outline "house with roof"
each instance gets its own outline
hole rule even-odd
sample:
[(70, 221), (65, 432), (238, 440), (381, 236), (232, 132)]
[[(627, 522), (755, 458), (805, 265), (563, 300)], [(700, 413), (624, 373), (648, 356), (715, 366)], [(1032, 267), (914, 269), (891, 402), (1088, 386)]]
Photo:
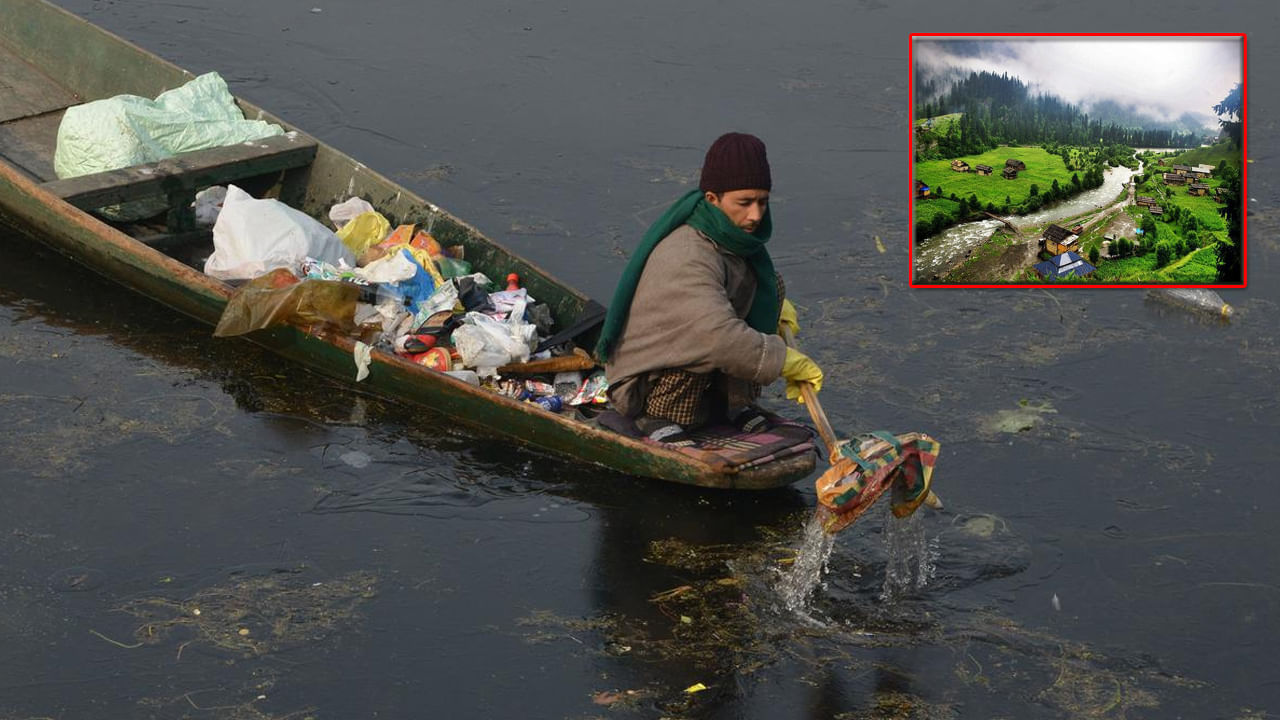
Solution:
[(974, 169), (978, 175), (987, 176), (992, 175), (993, 169), (991, 166), (982, 164), (977, 164)]
[(1071, 230), (1056, 224), (1050, 224), (1042, 234), (1042, 239), (1045, 250), (1051, 254), (1056, 255), (1066, 252), (1079, 250), (1079, 236)]
[(1152, 205), (1149, 209), (1152, 216), (1159, 217), (1163, 215), (1163, 210), (1161, 206), (1157, 205)]
[(1187, 180), (1187, 176), (1174, 173), (1163, 173), (1163, 180), (1168, 184), (1185, 184)]
[(1064, 252), (1049, 260), (1038, 263), (1032, 267), (1041, 278), (1056, 280), (1072, 277), (1084, 277), (1094, 272), (1097, 268), (1083, 259), (1076, 252)]
[(1209, 190), (1209, 185), (1205, 183), (1197, 183), (1193, 182), (1189, 187), (1188, 194), (1198, 196), (1203, 196), (1207, 194)]
[(1018, 171), (1011, 167), (1007, 166), (1002, 169), (1002, 177), (1005, 179), (1016, 179)]
[(1172, 170), (1177, 174), (1186, 175), (1192, 172), (1192, 167), (1186, 165), (1176, 164), (1172, 166)]
[(1014, 159), (1006, 159), (1006, 167), (1011, 168), (1018, 171), (1026, 171), (1026, 166), (1024, 162), (1020, 160)]
[(931, 188), (921, 180), (917, 179), (915, 181), (916, 197), (921, 199), (930, 198)]
[(1205, 164), (1200, 164), (1192, 168), (1192, 175), (1197, 178), (1201, 179), (1213, 176), (1212, 175), (1212, 171), (1217, 166), (1213, 166)]
[(951, 170), (958, 172), (968, 172), (970, 168), (967, 162), (960, 159), (953, 159), (951, 162)]
[(1135, 201), (1137, 205), (1150, 207), (1155, 205), (1157, 201), (1154, 198), (1146, 196), (1138, 196)]

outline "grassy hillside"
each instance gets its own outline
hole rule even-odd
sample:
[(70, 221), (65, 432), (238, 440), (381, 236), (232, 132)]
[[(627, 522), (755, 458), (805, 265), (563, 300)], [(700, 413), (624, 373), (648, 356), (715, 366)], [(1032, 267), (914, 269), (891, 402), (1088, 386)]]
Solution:
[(1185, 152), (1166, 160), (1166, 164), (1184, 164), (1192, 166), (1203, 164), (1218, 166), (1225, 160), (1229, 160), (1232, 165), (1237, 168), (1241, 167), (1241, 150), (1231, 147), (1230, 141), (1221, 141), (1210, 146), (1197, 148)]
[[(932, 122), (932, 126), (929, 132), (939, 135), (946, 133), (948, 127), (959, 119), (963, 113), (952, 113), (931, 118)], [(916, 120), (915, 126), (919, 128), (926, 118), (921, 118)]]
[[(1007, 195), (1015, 207), (1029, 196), (1031, 184), (1036, 184), (1041, 194), (1049, 189), (1055, 178), (1063, 188), (1069, 187), (1072, 172), (1067, 169), (1060, 156), (1050, 154), (1042, 148), (1002, 146), (979, 155), (961, 157), (972, 167), (969, 173), (951, 171), (950, 160), (933, 160), (915, 163), (915, 177), (933, 187), (941, 186), (945, 197), (955, 194), (960, 198), (968, 198), (971, 194), (976, 195), (984, 207), (989, 202), (999, 208), (1003, 206)], [(1000, 176), (1006, 160), (1011, 158), (1021, 160), (1026, 164), (1027, 170), (1019, 173), (1018, 179), (1008, 180)], [(993, 175), (981, 176), (972, 170), (978, 163), (993, 166)], [(916, 203), (920, 206), (928, 203)]]

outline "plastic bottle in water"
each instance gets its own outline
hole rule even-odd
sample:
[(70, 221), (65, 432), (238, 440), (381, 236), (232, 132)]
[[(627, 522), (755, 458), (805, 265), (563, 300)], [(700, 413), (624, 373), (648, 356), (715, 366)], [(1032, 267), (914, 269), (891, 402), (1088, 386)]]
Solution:
[(1191, 288), (1157, 288), (1149, 291), (1148, 296), (1153, 299), (1170, 305), (1221, 317), (1224, 320), (1229, 320), (1233, 312), (1233, 308), (1222, 299), (1216, 292), (1207, 289)]

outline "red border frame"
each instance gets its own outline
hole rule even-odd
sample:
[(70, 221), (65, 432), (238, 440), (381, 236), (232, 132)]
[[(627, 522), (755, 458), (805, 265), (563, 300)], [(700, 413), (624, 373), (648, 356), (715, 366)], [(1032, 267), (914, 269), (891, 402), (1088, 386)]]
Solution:
[[(907, 189), (909, 201), (908, 224), (908, 286), (914, 289), (991, 288), (1062, 288), (1069, 289), (1126, 288), (1247, 288), (1248, 268), (1247, 220), (1249, 199), (1247, 181), (1249, 160), (1248, 151), (1247, 33), (911, 33), (909, 37), (908, 60), (908, 143), (909, 175)], [(915, 208), (914, 185), (914, 40), (918, 37), (923, 38), (1006, 37), (1128, 37), (1140, 38), (1161, 37), (1237, 37), (1241, 40), (1242, 68), (1241, 80), (1243, 117), (1241, 156), (1242, 250), (1242, 281), (1237, 284), (1145, 284), (1111, 283), (1082, 284), (1068, 283), (1020, 283), (978, 284), (916, 283), (914, 279), (914, 216)]]

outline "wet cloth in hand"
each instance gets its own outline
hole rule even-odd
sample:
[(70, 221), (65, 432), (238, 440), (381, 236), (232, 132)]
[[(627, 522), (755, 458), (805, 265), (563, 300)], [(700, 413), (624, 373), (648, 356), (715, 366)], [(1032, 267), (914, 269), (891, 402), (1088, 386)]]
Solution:
[(819, 502), (833, 512), (824, 526), (831, 534), (851, 524), (887, 490), (894, 489), (892, 511), (896, 517), (905, 517), (915, 512), (928, 494), (940, 445), (936, 440), (923, 433), (908, 433), (896, 435), (883, 431), (876, 431), (863, 436), (857, 441), (841, 445), (832, 467), (814, 482)]

